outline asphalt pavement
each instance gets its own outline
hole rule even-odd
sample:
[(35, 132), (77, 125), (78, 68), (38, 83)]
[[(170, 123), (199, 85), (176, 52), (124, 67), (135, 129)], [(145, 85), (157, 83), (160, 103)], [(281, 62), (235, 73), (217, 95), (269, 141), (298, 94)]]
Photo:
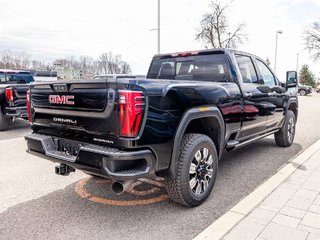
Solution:
[(247, 146), (225, 154), (219, 164), (219, 171), (215, 188), (208, 200), (200, 206), (192, 209), (179, 206), (168, 199), (164, 187), (162, 179), (141, 179), (128, 193), (118, 196), (111, 193), (109, 181), (93, 178), (78, 171), (68, 177), (62, 177), (54, 174), (54, 164), (25, 153), (26, 145), (22, 136), (29, 131), (28, 124), (22, 126), (24, 122), (15, 122), (20, 125), (19, 129), (12, 128), (5, 132), (0, 132), (0, 168), (2, 172), (0, 176), (0, 239), (171, 239), (191, 239), (201, 232), (208, 226), (230, 209), (270, 177), (289, 160), (315, 142), (320, 138), (319, 118), (320, 114), (320, 94), (313, 93), (311, 96), (299, 97), (299, 113), (296, 136), (294, 143), (290, 148), (281, 148), (276, 146), (272, 137), (266, 138)]

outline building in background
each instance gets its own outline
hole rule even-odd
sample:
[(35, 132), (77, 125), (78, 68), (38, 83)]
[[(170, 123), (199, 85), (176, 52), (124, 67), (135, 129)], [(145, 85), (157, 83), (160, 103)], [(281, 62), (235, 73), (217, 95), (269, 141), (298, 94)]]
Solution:
[(54, 81), (58, 80), (57, 71), (49, 70), (34, 70), (36, 71), (32, 71), (34, 79), (36, 80), (34, 81)]
[(83, 70), (81, 69), (71, 68), (65, 67), (58, 63), (57, 63), (53, 65), (53, 70), (56, 71), (57, 75), (57, 79), (59, 80), (63, 79), (64, 80), (79, 79), (83, 78)]

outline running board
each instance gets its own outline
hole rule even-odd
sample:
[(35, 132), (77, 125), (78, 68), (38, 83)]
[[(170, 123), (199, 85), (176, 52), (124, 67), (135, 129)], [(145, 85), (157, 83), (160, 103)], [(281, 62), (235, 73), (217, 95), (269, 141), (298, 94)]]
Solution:
[(226, 148), (228, 149), (236, 147), (239, 143), (239, 141), (233, 140), (229, 140), (227, 143)]
[(251, 143), (255, 141), (266, 137), (279, 131), (279, 129), (275, 130), (274, 130), (270, 132), (268, 132), (264, 134), (248, 140), (244, 142), (242, 142), (236, 145), (235, 148), (241, 147)]

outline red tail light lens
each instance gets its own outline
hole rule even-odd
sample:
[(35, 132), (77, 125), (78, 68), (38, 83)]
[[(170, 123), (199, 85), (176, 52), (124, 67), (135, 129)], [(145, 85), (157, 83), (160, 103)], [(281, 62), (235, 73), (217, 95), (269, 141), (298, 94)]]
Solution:
[(30, 90), (28, 90), (27, 93), (27, 106), (28, 120), (31, 124), (32, 123), (31, 108), (31, 101), (30, 94)]
[(137, 137), (142, 122), (145, 105), (145, 98), (142, 91), (119, 90), (119, 112), (120, 132), (120, 136), (127, 137)]
[(13, 102), (13, 89), (11, 88), (6, 88), (5, 91), (5, 95), (8, 102)]

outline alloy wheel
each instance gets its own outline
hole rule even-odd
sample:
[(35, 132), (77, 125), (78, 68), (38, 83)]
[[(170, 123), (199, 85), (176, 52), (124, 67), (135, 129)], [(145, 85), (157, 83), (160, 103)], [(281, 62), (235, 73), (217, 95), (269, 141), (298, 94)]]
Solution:
[(189, 182), (191, 190), (196, 194), (201, 194), (206, 191), (210, 182), (212, 178), (213, 172), (213, 157), (209, 150), (208, 149), (204, 147), (197, 151), (194, 156), (191, 163), (189, 173)]

